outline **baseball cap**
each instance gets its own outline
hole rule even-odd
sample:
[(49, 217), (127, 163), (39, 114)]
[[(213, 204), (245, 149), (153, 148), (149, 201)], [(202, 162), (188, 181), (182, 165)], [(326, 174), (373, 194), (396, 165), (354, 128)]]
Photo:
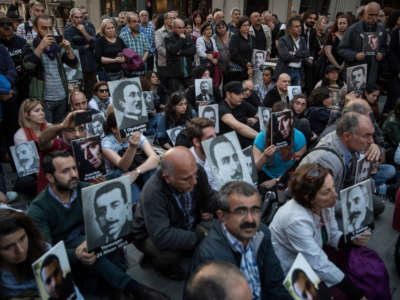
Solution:
[(233, 93), (238, 94), (242, 93), (244, 91), (242, 85), (242, 83), (238, 81), (232, 81), (225, 85), (224, 90), (225, 92), (229, 92)]

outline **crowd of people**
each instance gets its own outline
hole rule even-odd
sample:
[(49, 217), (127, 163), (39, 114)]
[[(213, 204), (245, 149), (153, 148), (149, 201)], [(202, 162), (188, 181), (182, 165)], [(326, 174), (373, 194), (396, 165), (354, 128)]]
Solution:
[[(167, 278), (185, 282), (184, 299), (292, 299), (283, 282), (297, 256), (300, 252), (320, 279), (319, 298), (324, 292), (336, 299), (391, 299), (389, 276), (382, 259), (366, 246), (372, 234), (371, 227), (349, 240), (343, 225), (343, 206), (347, 207), (354, 231), (367, 224), (355, 220), (381, 215), (387, 201), (399, 201), (393, 222), (395, 228), (400, 229), (400, 196), (396, 199), (400, 150), (400, 11), (383, 9), (376, 1), (359, 7), (356, 13), (338, 12), (334, 19), (324, 13), (311, 10), (289, 16), (284, 23), (271, 11), (253, 12), (247, 17), (236, 7), (228, 17), (218, 7), (207, 16), (196, 10), (189, 18), (172, 11), (157, 15), (145, 10), (120, 12), (118, 17), (103, 16), (99, 28), (94, 27), (84, 6), (70, 9), (68, 23), (61, 33), (41, 1), (31, 1), (24, 15), (19, 15), (17, 3), (0, 17), (0, 160), (9, 163), (18, 176), (11, 190), (7, 174), (0, 168), (0, 299), (22, 299), (40, 296), (31, 265), (56, 244), (63, 240), (73, 276), (62, 274), (77, 286), (76, 299), (84, 299), (85, 295), (110, 296), (123, 294), (130, 299), (171, 299), (156, 286), (145, 286), (127, 272), (126, 254), (121, 248), (101, 256), (89, 250), (84, 191), (91, 187), (128, 176), (130, 190), (117, 185), (119, 198), (108, 197), (110, 190), (99, 188), (93, 210), (102, 235), (95, 241), (102, 245), (129, 233), (132, 244), (143, 253), (140, 263), (143, 268), (151, 267)], [(371, 182), (372, 195), (360, 189), (353, 198), (358, 202), (345, 204), (341, 191), (358, 183), (358, 174), (363, 172), (360, 161), (370, 166), (364, 178)], [(44, 290), (51, 299), (64, 299), (60, 279), (43, 279)], [(283, 190), (286, 198), (267, 220), (265, 213), (266, 198)], [(250, 165), (241, 164), (235, 142), (225, 136), (233, 130), (242, 149), (251, 148)], [(318, 299), (312, 282), (294, 287), (299, 299)], [(125, 134), (122, 130), (133, 118), (146, 120), (146, 129)], [(49, 255), (45, 260), (61, 274), (58, 258)], [(214, 148), (208, 157), (204, 142), (217, 138)], [(83, 167), (94, 171), (105, 170), (98, 176), (82, 176)], [(17, 198), (26, 204), (25, 212), (12, 208)], [(254, 172), (253, 182), (244, 182), (243, 172)], [(44, 262), (39, 274), (47, 275)], [(382, 107), (382, 94), (387, 100)], [(82, 152), (78, 158), (76, 147)]]

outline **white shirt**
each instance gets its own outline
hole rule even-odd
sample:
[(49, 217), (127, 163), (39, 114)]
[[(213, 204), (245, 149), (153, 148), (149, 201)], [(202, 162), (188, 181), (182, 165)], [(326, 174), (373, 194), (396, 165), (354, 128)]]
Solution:
[[(344, 276), (343, 272), (332, 262), (328, 258), (322, 248), (323, 244), (321, 231), (320, 218), (309, 210), (305, 208), (292, 199), (279, 209), (269, 227), (271, 232), (272, 242), (275, 252), (281, 264), (283, 271), (287, 274), (298, 253), (302, 253), (307, 261), (320, 278), (329, 287), (337, 284), (343, 280)], [(334, 212), (334, 208), (322, 209), (322, 212), (328, 237), (327, 245), (337, 248), (340, 238), (343, 233), (339, 231)]]
[(208, 180), (209, 184), (213, 190), (217, 190), (217, 189), (213, 175), (212, 175), (210, 167), (206, 159), (205, 161), (204, 161), (199, 158), (195, 152), (193, 145), (190, 149), (195, 158), (197, 163), (201, 166), (202, 166), (206, 173)]

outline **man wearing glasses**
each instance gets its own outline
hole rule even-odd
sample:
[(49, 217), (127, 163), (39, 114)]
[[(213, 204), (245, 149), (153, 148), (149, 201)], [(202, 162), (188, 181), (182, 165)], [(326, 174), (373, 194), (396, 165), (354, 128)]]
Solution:
[(196, 249), (192, 262), (192, 271), (194, 271), (200, 266), (210, 261), (223, 261), (231, 263), (239, 267), (248, 282), (253, 295), (253, 299), (291, 299), (289, 295), (282, 284), (284, 277), (282, 269), (273, 249), (269, 230), (265, 225), (260, 223), (261, 211), (261, 203), (257, 189), (251, 185), (247, 183), (239, 181), (233, 181), (226, 184), (221, 188), (219, 197), (217, 214), (219, 221), (215, 222), (213, 227), (208, 234)]

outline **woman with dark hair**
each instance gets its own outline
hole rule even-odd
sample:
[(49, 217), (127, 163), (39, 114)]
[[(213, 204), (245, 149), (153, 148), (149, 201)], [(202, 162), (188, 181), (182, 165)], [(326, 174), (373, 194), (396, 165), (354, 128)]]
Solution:
[(230, 59), (229, 44), (232, 34), (231, 32), (227, 30), (227, 25), (225, 21), (223, 20), (219, 20), (215, 26), (215, 34), (213, 35), (220, 57), (218, 61), (218, 65), (220, 70), (223, 74), (224, 78), (228, 70), (228, 67)]
[(155, 108), (157, 112), (160, 112), (164, 111), (166, 103), (167, 103), (168, 96), (168, 92), (166, 87), (162, 84), (161, 83), (158, 75), (157, 72), (153, 71), (151, 72), (147, 72), (145, 75), (146, 80), (148, 84), (148, 88), (142, 90), (147, 90), (152, 91), (153, 95), (153, 99)]
[(294, 127), (303, 133), (305, 137), (307, 142), (307, 146), (309, 146), (314, 142), (317, 137), (312, 131), (309, 120), (305, 116), (305, 114), (308, 104), (306, 95), (302, 94), (298, 94), (292, 98), (291, 107), (293, 113)]
[(380, 87), (376, 84), (367, 84), (366, 88), (364, 92), (363, 97), (370, 105), (373, 111), (375, 119), (379, 120), (380, 115), (379, 114), (379, 109), (378, 102), (380, 94)]
[(344, 69), (344, 60), (338, 53), (338, 49), (340, 42), (343, 37), (346, 30), (351, 24), (350, 18), (346, 15), (339, 15), (336, 19), (334, 23), (328, 36), (324, 50), (330, 64), (334, 65), (337, 68), (341, 71)]
[(204, 21), (202, 16), (199, 11), (194, 11), (192, 17), (192, 26), (193, 30), (192, 32), (192, 36), (196, 41), (201, 35), (201, 28)]
[[(295, 128), (291, 130), (290, 143), (285, 147), (278, 148), (273, 144), (271, 142), (271, 126), (272, 118), (270, 118), (269, 124), (266, 128), (266, 130), (259, 133), (254, 141), (253, 148), (253, 153), (255, 165), (258, 172), (259, 184), (261, 188), (268, 189), (272, 188), (276, 183), (278, 178), (293, 164), (295, 160), (303, 155), (306, 150), (306, 141), (304, 135), (300, 131)], [(289, 106), (284, 102), (281, 101), (274, 104), (272, 108), (272, 112), (280, 112), (289, 109)], [(290, 126), (293, 126), (293, 121), (291, 118), (290, 122), (291, 122)]]
[[(211, 73), (209, 69), (200, 65), (193, 70), (193, 76), (195, 80), (198, 79), (207, 79), (211, 78)], [(196, 103), (196, 100), (195, 85), (193, 85), (189, 87), (185, 93), (186, 98), (191, 107), (198, 111), (198, 103)], [(222, 100), (219, 88), (214, 85), (213, 86), (213, 96), (212, 100), (210, 104), (220, 103)]]
[(212, 36), (212, 27), (211, 23), (205, 23), (201, 28), (201, 36), (197, 38), (196, 43), (196, 47), (197, 65), (200, 66), (206, 67), (210, 70), (212, 78), (214, 74), (214, 66), (218, 64), (219, 54), (214, 38)]
[(191, 37), (195, 42), (196, 38), (194, 38), (192, 34), (193, 32), (192, 20), (188, 18), (187, 17), (184, 21), (184, 33), (185, 35)]
[(99, 81), (94, 85), (93, 90), (93, 96), (88, 103), (88, 108), (101, 112), (105, 115), (107, 109), (111, 102), (110, 92), (108, 86), (107, 82), (103, 81)]
[(248, 17), (243, 16), (239, 18), (237, 27), (240, 31), (232, 36), (229, 45), (229, 49), (231, 61), (229, 67), (229, 74), (224, 83), (225, 84), (231, 81), (242, 81), (248, 78), (248, 74), (251, 70), (251, 63), (252, 53), (255, 46), (255, 41), (253, 36), (249, 34), (250, 22)]
[(331, 98), (329, 89), (326, 87), (321, 87), (313, 90), (310, 96), (310, 107), (307, 112), (306, 116), (310, 123), (312, 131), (318, 136), (320, 135), (327, 125), (330, 119), (331, 115), (332, 98)]
[(190, 105), (187, 100), (184, 94), (180, 92), (175, 92), (170, 96), (167, 104), (165, 108), (165, 113), (162, 114), (158, 122), (157, 131), (155, 135), (155, 143), (161, 146), (165, 149), (169, 149), (173, 147), (173, 144), (167, 134), (167, 130), (179, 126), (185, 126), (192, 118), (196, 117), (196, 112), (192, 110)]
[(39, 299), (39, 295), (37, 286), (32, 269), (32, 263), (42, 256), (48, 249), (48, 247), (41, 233), (31, 219), (26, 215), (13, 209), (0, 209), (0, 299), (9, 299), (15, 297), (33, 297), (29, 299)]
[[(365, 247), (371, 236), (371, 232), (364, 232), (356, 238), (348, 242), (345, 241), (343, 233), (339, 230), (335, 215), (335, 207), (337, 199), (337, 195), (332, 174), (330, 170), (315, 163), (301, 165), (292, 175), (289, 184), (289, 189), (293, 198), (280, 208), (274, 217), (269, 227), (271, 231), (272, 244), (284, 272), (288, 272), (298, 253), (302, 254), (321, 280), (329, 289), (330, 294), (336, 299), (391, 299), (389, 285), (389, 277), (383, 262), (376, 252)], [(362, 269), (361, 265), (370, 266)]]
[(113, 106), (111, 105), (107, 110), (107, 117), (103, 126), (105, 135), (106, 135), (102, 140), (102, 149), (106, 162), (107, 176), (110, 178), (116, 178), (124, 175), (129, 174), (131, 178), (132, 203), (136, 204), (139, 198), (140, 190), (143, 185), (151, 176), (158, 165), (159, 161), (159, 157), (153, 149), (146, 137), (139, 132), (135, 132), (129, 137), (122, 138), (119, 130), (118, 129)]

